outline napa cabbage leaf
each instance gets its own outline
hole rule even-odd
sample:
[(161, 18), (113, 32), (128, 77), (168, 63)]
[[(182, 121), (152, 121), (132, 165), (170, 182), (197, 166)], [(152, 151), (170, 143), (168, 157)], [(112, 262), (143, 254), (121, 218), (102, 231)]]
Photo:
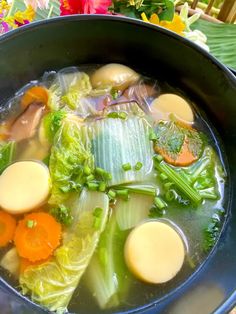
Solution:
[(93, 169), (94, 165), (93, 157), (91, 153), (90, 146), (88, 139), (84, 137), (84, 133), (82, 131), (83, 126), (75, 119), (66, 118), (63, 122), (55, 136), (51, 152), (49, 163), (49, 168), (51, 176), (52, 186), (51, 196), (48, 202), (53, 205), (58, 205), (63, 203), (68, 197), (72, 191), (80, 191), (85, 179), (83, 170), (86, 165), (91, 169)]
[[(83, 190), (79, 198), (77, 196), (72, 203), (73, 223), (66, 231), (64, 236), (62, 245), (54, 252), (54, 256), (50, 260), (39, 265), (30, 266), (21, 274), (19, 279), (23, 294), (29, 294), (32, 300), (45, 307), (50, 311), (56, 311), (61, 313), (65, 312), (73, 294), (79, 283), (80, 279), (88, 265), (98, 243), (101, 233), (105, 227), (109, 210), (109, 200), (106, 194), (102, 193)], [(96, 208), (101, 208), (99, 218), (100, 224), (94, 224), (97, 218)]]

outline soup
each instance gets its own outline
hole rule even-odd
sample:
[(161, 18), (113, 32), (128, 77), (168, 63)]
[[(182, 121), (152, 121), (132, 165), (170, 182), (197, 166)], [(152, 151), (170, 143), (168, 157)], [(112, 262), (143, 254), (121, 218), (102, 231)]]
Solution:
[(70, 67), (57, 72), (47, 72), (41, 79), (26, 84), (3, 108), (0, 132), (1, 141), (0, 178), (0, 220), (1, 276), (33, 301), (52, 311), (63, 312), (67, 310), (80, 313), (110, 313), (132, 309), (163, 297), (187, 279), (206, 258), (216, 242), (224, 221), (227, 198), (227, 177), (221, 148), (215, 132), (197, 107), (187, 96), (165, 82), (143, 76), (126, 66), (117, 64), (99, 66)]

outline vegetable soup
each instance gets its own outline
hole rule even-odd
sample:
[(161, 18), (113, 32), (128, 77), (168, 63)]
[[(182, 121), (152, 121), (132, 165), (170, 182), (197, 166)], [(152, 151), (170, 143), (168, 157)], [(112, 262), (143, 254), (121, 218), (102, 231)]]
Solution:
[(63, 313), (68, 310), (77, 313), (112, 313), (133, 309), (164, 297), (188, 278), (207, 257), (217, 241), (226, 216), (227, 194), (227, 175), (220, 145), (214, 130), (198, 108), (186, 95), (165, 82), (143, 76), (127, 66), (118, 63), (98, 66), (68, 67), (57, 72), (46, 72), (41, 79), (31, 82), (18, 91), (2, 110), (0, 133), (0, 270), (3, 278), (34, 302), (53, 312)]

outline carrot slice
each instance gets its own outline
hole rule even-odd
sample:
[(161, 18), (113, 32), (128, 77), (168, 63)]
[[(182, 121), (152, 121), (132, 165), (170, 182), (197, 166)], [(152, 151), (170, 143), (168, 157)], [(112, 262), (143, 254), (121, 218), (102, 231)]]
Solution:
[(14, 235), (16, 227), (16, 221), (11, 215), (6, 212), (2, 211), (0, 211), (0, 247), (4, 247), (5, 246), (11, 241), (14, 239)]
[(160, 154), (161, 154), (164, 159), (166, 162), (175, 166), (187, 166), (191, 164), (196, 161), (199, 157), (200, 156), (194, 156), (192, 152), (189, 150), (188, 145), (186, 139), (179, 154), (177, 155), (175, 159), (167, 152), (157, 146), (154, 147), (155, 151)]
[(21, 99), (21, 106), (24, 110), (25, 109), (31, 104), (34, 102), (38, 102), (42, 103), (46, 105), (48, 101), (48, 93), (47, 89), (42, 86), (36, 86), (29, 88), (24, 94)]
[(14, 241), (19, 255), (33, 262), (48, 258), (59, 245), (61, 236), (61, 226), (52, 216), (47, 213), (41, 212), (27, 214), (24, 219), (19, 222), (16, 229)]

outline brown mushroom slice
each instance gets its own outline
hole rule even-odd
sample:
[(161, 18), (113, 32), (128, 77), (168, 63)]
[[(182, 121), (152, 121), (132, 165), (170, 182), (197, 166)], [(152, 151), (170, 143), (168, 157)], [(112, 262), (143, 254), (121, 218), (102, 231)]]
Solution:
[(37, 128), (39, 124), (41, 118), (43, 114), (44, 106), (43, 107), (41, 103), (32, 103), (16, 120), (13, 124), (10, 131), (10, 138), (11, 140), (20, 141), (34, 136)]

